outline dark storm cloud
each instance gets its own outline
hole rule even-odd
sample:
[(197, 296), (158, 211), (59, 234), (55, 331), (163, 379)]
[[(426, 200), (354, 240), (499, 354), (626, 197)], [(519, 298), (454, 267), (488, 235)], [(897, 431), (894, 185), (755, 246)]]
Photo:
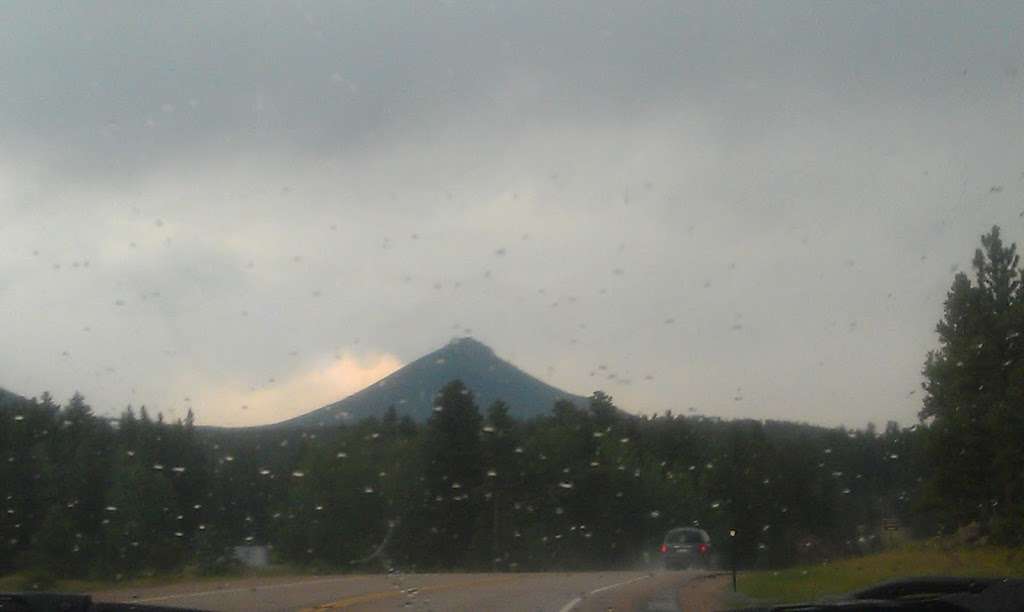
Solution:
[(796, 111), (822, 114), (830, 104), (840, 118), (851, 107), (867, 112), (879, 105), (926, 107), (964, 92), (977, 96), (1019, 67), (1023, 9), (1016, 2), (967, 16), (954, 4), (880, 6), (828, 4), (753, 5), (650, 3), (632, 8), (617, 2), (537, 3), (208, 3), (67, 5), (26, 2), (8, 6), (0, 69), (0, 126), (9, 143), (47, 166), (115, 174), (209, 148), (267, 147), (357, 155), (438, 121), (487, 120), (500, 133), (549, 117), (593, 115), (609, 120), (677, 102), (752, 113), (768, 128), (778, 114)]

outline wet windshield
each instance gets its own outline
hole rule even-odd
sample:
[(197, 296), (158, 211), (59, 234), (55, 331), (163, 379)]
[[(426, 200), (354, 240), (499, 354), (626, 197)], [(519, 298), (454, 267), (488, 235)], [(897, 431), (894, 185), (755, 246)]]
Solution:
[[(809, 599), (910, 575), (1018, 575), (1024, 560), (1024, 294), (1018, 248), (1024, 236), (1024, 3), (461, 2), (259, 1), (82, 4), (13, 0), (0, 10), (0, 591), (77, 591), (123, 600), (215, 609), (294, 609), (334, 606), (563, 610), (576, 597), (649, 598), (672, 589), (713, 588), (722, 606)], [(712, 545), (695, 559), (667, 558), (665, 542), (697, 542), (703, 532)]]

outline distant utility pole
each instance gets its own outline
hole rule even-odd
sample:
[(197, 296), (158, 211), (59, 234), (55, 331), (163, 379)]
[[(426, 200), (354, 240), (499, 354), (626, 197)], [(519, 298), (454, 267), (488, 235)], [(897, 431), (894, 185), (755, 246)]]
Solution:
[(733, 518), (733, 526), (729, 532), (730, 539), (731, 557), (732, 584), (733, 592), (737, 592), (737, 550), (736, 541), (738, 517), (739, 512), (736, 505), (737, 473), (738, 468), (737, 461), (737, 439), (739, 435), (739, 427), (735, 421), (732, 425), (731, 445), (730, 506)]
[(737, 571), (736, 548), (736, 529), (730, 529), (731, 554), (732, 560), (731, 566), (732, 574), (732, 586), (733, 592), (737, 592)]
[(493, 544), (492, 559), (493, 568), (498, 569), (498, 559), (500, 555), (499, 538), (499, 511), (498, 488), (496, 483), (493, 483), (493, 497), (492, 546)]

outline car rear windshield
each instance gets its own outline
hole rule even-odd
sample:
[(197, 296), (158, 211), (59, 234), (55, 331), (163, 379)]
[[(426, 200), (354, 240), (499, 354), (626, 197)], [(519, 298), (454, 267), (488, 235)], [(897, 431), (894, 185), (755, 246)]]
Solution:
[(702, 535), (699, 531), (694, 531), (688, 530), (686, 531), (676, 531), (668, 533), (666, 537), (666, 543), (673, 544), (696, 544), (704, 542)]

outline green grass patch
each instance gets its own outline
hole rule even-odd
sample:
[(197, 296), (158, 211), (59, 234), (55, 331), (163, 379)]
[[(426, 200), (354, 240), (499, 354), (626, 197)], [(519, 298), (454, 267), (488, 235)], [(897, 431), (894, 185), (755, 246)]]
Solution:
[(755, 600), (768, 603), (790, 603), (815, 600), (822, 597), (839, 595), (892, 579), (929, 575), (990, 577), (995, 576), (1024, 576), (1024, 550), (992, 546), (951, 547), (935, 541), (908, 544), (889, 551), (820, 564), (794, 567), (785, 570), (745, 572), (738, 576), (738, 591)]

